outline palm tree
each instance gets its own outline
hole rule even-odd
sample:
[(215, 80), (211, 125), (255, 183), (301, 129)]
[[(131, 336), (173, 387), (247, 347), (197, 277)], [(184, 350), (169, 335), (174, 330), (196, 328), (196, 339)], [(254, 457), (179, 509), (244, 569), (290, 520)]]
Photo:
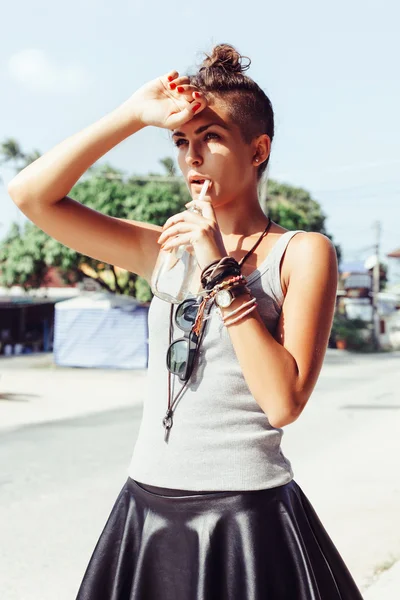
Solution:
[(165, 169), (168, 175), (168, 176), (175, 177), (177, 173), (175, 163), (173, 158), (169, 157), (165, 157), (165, 158), (159, 160), (159, 162)]
[(12, 162), (17, 173), (40, 157), (41, 153), (37, 150), (34, 150), (30, 153), (24, 153), (19, 144), (14, 138), (7, 138), (0, 146), (0, 166), (6, 163)]

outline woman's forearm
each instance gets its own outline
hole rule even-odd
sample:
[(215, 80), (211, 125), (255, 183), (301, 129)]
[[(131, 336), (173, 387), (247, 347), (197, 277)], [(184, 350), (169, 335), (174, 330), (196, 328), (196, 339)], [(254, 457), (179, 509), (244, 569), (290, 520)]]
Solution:
[(143, 128), (143, 125), (135, 115), (132, 106), (132, 102), (126, 102), (86, 128), (64, 140), (25, 168), (11, 180), (8, 186), (8, 192), (15, 203), (20, 206), (29, 204), (32, 209), (54, 204), (68, 194), (71, 189), (88, 168), (110, 150), (135, 132)]
[[(281, 427), (295, 421), (299, 413), (300, 401), (298, 391), (298, 369), (294, 358), (280, 343), (275, 340), (264, 324), (256, 308), (248, 315), (236, 323), (227, 327), (237, 357), (247, 384), (254, 398), (267, 416), (270, 423), (273, 427)], [(224, 316), (250, 299), (249, 295), (243, 295), (235, 300), (228, 309), (221, 309)]]

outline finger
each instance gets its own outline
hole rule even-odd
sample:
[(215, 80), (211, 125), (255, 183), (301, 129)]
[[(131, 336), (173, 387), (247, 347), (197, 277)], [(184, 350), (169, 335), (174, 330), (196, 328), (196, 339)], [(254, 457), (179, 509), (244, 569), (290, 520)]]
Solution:
[(192, 211), (185, 211), (176, 214), (169, 218), (164, 224), (162, 228), (164, 232), (168, 228), (178, 223), (183, 222), (195, 223), (199, 224), (203, 221), (202, 216)]
[(161, 235), (175, 225), (187, 223), (194, 223), (198, 225), (201, 225), (203, 221), (203, 217), (193, 211), (185, 210), (184, 212), (174, 215), (165, 221)]
[(162, 245), (162, 249), (164, 250), (168, 250), (183, 245), (191, 245), (191, 240), (193, 233), (194, 232), (187, 232), (189, 233), (179, 235), (173, 238), (169, 239), (166, 243)]
[(167, 228), (160, 236), (157, 241), (160, 244), (162, 244), (171, 238), (182, 233), (185, 233), (189, 231), (193, 231), (193, 224), (189, 223), (183, 221), (177, 224)]
[(179, 77), (174, 78), (170, 81), (177, 85), (186, 85), (190, 84), (190, 80), (189, 77), (185, 76), (177, 76)]
[(201, 96), (201, 94), (195, 86), (188, 84), (177, 84), (176, 85), (174, 81), (168, 84), (168, 89), (174, 92), (179, 96), (182, 96), (186, 98), (190, 101), (194, 99), (198, 100)]
[[(196, 199), (196, 200), (189, 202), (184, 205), (187, 207), (192, 206), (196, 206), (201, 209), (203, 218), (216, 222), (216, 218), (214, 209), (212, 205), (211, 201), (204, 200), (200, 201)], [(187, 211), (191, 214), (197, 214), (190, 211)]]
[(180, 111), (170, 115), (167, 121), (167, 128), (174, 129), (189, 121), (196, 115), (200, 113), (207, 106), (207, 102), (205, 98), (201, 96), (201, 98), (194, 100), (183, 107)]
[(163, 79), (165, 84), (168, 85), (168, 83), (173, 81), (179, 78), (179, 72), (175, 70), (172, 70), (164, 75), (162, 78)]
[(201, 98), (203, 98), (205, 97), (201, 95), (203, 94), (197, 90), (196, 90), (192, 92), (192, 98), (197, 101)]
[(198, 93), (198, 89), (196, 86), (186, 83), (177, 83), (175, 88), (175, 81), (174, 81), (169, 84), (170, 88), (172, 86), (174, 87), (172, 89), (176, 89), (178, 92), (183, 93), (183, 92), (192, 94), (192, 93), (197, 91)]

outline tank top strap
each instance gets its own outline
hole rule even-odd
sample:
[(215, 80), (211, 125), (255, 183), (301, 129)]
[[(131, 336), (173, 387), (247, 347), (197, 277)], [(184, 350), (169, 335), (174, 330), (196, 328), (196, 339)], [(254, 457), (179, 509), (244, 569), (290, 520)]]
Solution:
[(284, 254), (290, 241), (297, 233), (304, 232), (304, 230), (294, 230), (285, 232), (278, 240), (273, 247), (271, 251), (269, 256), (270, 260), (270, 268), (280, 268), (281, 261)]
[(274, 297), (279, 305), (283, 302), (284, 296), (281, 284), (281, 267), (282, 259), (285, 253), (290, 240), (298, 233), (304, 233), (304, 230), (295, 230), (286, 232), (278, 239), (267, 258), (269, 259), (265, 270), (269, 270), (268, 277), (268, 281)]

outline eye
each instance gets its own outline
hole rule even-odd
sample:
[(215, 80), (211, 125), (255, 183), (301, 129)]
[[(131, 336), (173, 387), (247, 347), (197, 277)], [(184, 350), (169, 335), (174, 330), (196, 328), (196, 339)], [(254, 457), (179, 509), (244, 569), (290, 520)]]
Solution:
[(220, 136), (218, 134), (211, 132), (207, 132), (205, 136), (205, 140), (210, 139), (220, 139)]
[[(220, 139), (220, 136), (217, 134), (213, 132), (207, 132), (204, 137), (204, 141), (207, 141), (211, 139)], [(179, 148), (182, 145), (187, 143), (187, 140), (183, 138), (178, 138), (174, 143), (175, 146)]]
[(178, 139), (175, 143), (174, 141), (174, 144), (175, 146), (179, 148), (182, 144), (182, 142), (186, 142), (187, 141), (183, 138)]

